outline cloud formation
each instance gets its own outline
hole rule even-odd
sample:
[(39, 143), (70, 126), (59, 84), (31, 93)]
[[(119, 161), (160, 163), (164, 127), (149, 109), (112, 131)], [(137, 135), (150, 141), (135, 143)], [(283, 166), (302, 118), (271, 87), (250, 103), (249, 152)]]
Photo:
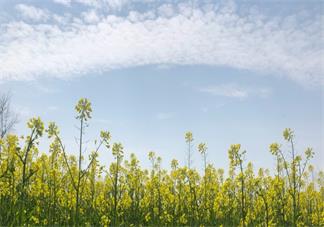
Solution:
[(216, 96), (222, 96), (226, 97), (244, 99), (250, 96), (258, 97), (262, 97), (263, 98), (267, 97), (271, 94), (271, 90), (268, 88), (255, 88), (239, 86), (236, 84), (222, 84), (218, 85), (212, 85), (200, 88), (199, 91), (205, 93)]
[[(323, 71), (321, 67), (323, 56), (323, 42), (321, 38), (321, 21), (319, 16), (315, 18), (307, 17), (302, 24), (298, 19), (298, 15), (292, 15), (285, 17), (267, 17), (254, 10), (247, 13), (242, 13), (238, 11), (235, 4), (208, 4), (194, 5), (184, 2), (151, 4), (148, 9), (140, 10), (130, 6), (140, 0), (52, 0), (69, 9), (72, 4), (83, 4), (87, 9), (78, 14), (64, 13), (60, 15), (49, 13), (51, 9), (39, 9), (33, 6), (17, 5), (21, 15), (38, 23), (31, 23), (27, 20), (16, 20), (0, 25), (0, 80), (29, 80), (46, 77), (68, 78), (89, 73), (99, 73), (115, 69), (148, 65), (198, 65), (223, 66), (247, 70), (264, 74), (271, 74), (283, 76), (303, 84), (315, 84), (322, 83)], [(107, 6), (107, 10), (98, 10), (103, 5)], [(123, 14), (114, 12), (126, 10)]]
[(48, 14), (46, 11), (36, 7), (28, 5), (23, 4), (19, 4), (15, 6), (16, 10), (20, 13), (23, 18), (28, 19), (35, 21), (46, 21), (48, 18)]
[(71, 0), (53, 0), (54, 3), (61, 4), (66, 6), (70, 6), (71, 2)]
[(248, 92), (244, 89), (233, 85), (228, 85), (228, 84), (226, 85), (210, 86), (203, 88), (200, 89), (200, 91), (206, 93), (217, 96), (221, 96), (237, 98), (244, 98), (248, 96)]

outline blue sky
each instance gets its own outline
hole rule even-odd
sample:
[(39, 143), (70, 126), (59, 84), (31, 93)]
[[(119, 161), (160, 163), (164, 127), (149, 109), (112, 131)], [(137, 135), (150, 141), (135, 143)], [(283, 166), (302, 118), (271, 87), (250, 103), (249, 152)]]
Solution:
[[(253, 161), (256, 167), (273, 167), (273, 159), (268, 150), (269, 144), (275, 141), (283, 143), (282, 130), (287, 126), (295, 130), (298, 153), (310, 145), (316, 152), (313, 162), (319, 169), (323, 160), (323, 71), (322, 4), (318, 1), (266, 1), (262, 3), (255, 1), (190, 1), (114, 0), (78, 0), (18, 1), (0, 1), (0, 91), (11, 91), (13, 108), (19, 113), (21, 121), (16, 128), (18, 134), (26, 133), (25, 121), (32, 116), (40, 116), (45, 122), (56, 121), (60, 128), (70, 152), (74, 153), (76, 146), (74, 138), (77, 134), (74, 106), (80, 97), (87, 97), (92, 101), (94, 113), (85, 137), (90, 141), (97, 137), (101, 129), (111, 130), (113, 141), (124, 143), (126, 156), (133, 151), (138, 156), (143, 166), (148, 167), (147, 154), (151, 149), (163, 158), (163, 166), (168, 167), (172, 157), (184, 164), (186, 147), (183, 134), (189, 130), (193, 132), (196, 146), (200, 141), (208, 144), (208, 160), (218, 167), (227, 168), (227, 151), (231, 143), (241, 143), (243, 149), (247, 149), (247, 161)], [(112, 158), (110, 153), (101, 150), (101, 163), (109, 163)], [(201, 169), (201, 157), (195, 152), (193, 165)], [(44, 138), (40, 144), (44, 150), (49, 142)], [(89, 141), (87, 148), (93, 147)]]

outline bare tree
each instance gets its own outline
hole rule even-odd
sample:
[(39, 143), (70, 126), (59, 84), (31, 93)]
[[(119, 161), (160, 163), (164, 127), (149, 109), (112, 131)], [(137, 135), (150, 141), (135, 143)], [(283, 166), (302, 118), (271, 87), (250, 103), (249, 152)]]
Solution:
[(18, 122), (18, 118), (17, 114), (12, 111), (11, 108), (10, 103), (11, 105), (11, 96), (9, 92), (7, 93), (0, 94), (0, 138), (2, 138), (11, 131)]

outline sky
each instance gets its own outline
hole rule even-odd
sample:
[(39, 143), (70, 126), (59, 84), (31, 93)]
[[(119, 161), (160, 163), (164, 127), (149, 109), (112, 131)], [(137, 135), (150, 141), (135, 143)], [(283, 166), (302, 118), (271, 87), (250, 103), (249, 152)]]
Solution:
[[(112, 142), (123, 142), (126, 158), (134, 152), (144, 167), (149, 167), (148, 152), (155, 151), (162, 159), (162, 167), (169, 168), (171, 159), (175, 158), (185, 165), (186, 146), (184, 136), (186, 131), (193, 131), (195, 147), (201, 142), (206, 142), (208, 147), (208, 161), (218, 168), (228, 168), (227, 151), (232, 143), (240, 143), (247, 152), (246, 161), (252, 161), (255, 167), (273, 168), (275, 162), (269, 151), (269, 145), (273, 142), (281, 143), (286, 152), (289, 148), (282, 138), (282, 130), (287, 127), (294, 129), (297, 153), (302, 154), (307, 147), (312, 147), (316, 153), (312, 162), (317, 169), (323, 169), (324, 114), (323, 27), (323, 3), (319, 1), (239, 1), (123, 0), (0, 0), (0, 92), (10, 92), (12, 96), (12, 107), (19, 115), (20, 121), (14, 132), (20, 135), (27, 134), (26, 121), (33, 116), (39, 116), (46, 122), (54, 121), (58, 124), (69, 154), (77, 154), (77, 145), (74, 138), (78, 136), (77, 121), (75, 117), (74, 106), (81, 97), (89, 98), (93, 107), (93, 115), (85, 134), (87, 153), (93, 148), (93, 140), (99, 137), (100, 130), (109, 130), (112, 135)], [(100, 162), (108, 165), (112, 159), (111, 151), (100, 150)], [(202, 158), (195, 148), (193, 157), (193, 167), (202, 169)], [(41, 150), (45, 152), (50, 141), (44, 137), (41, 141)]]

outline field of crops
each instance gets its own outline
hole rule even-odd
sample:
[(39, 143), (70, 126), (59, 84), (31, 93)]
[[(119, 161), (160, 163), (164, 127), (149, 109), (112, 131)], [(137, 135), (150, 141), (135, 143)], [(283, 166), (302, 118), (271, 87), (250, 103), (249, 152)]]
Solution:
[[(279, 143), (273, 143), (268, 147), (277, 163), (271, 171), (267, 169), (253, 169), (253, 163), (246, 160), (244, 151), (239, 144), (233, 144), (228, 148), (229, 170), (224, 170), (212, 165), (207, 158), (208, 147), (206, 143), (196, 144), (192, 132), (185, 133), (184, 141), (187, 145), (187, 166), (180, 166), (177, 160), (172, 160), (169, 170), (161, 169), (161, 159), (153, 151), (147, 155), (152, 167), (148, 169), (141, 168), (139, 161), (133, 153), (129, 158), (124, 157), (122, 143), (111, 143), (111, 134), (107, 131), (102, 131), (96, 144), (97, 149), (85, 151), (84, 142), (84, 130), (90, 122), (92, 112), (91, 103), (86, 99), (80, 99), (75, 108), (80, 131), (78, 137), (79, 155), (71, 156), (65, 147), (64, 141), (56, 124), (52, 122), (46, 127), (40, 118), (33, 118), (27, 124), (30, 131), (29, 135), (19, 137), (13, 134), (4, 134), (0, 141), (0, 226), (34, 225), (129, 226), (324, 226), (324, 172), (315, 172), (310, 160), (314, 154), (311, 148), (306, 149), (303, 154), (297, 152), (294, 147), (294, 132), (290, 129), (284, 129), (282, 143), (287, 143), (291, 149), (283, 150)], [(98, 150), (106, 150), (112, 154), (114, 160), (107, 170), (98, 163)], [(200, 152), (205, 171), (200, 172), (190, 166), (192, 152)], [(51, 143), (47, 151), (39, 150), (38, 144), (41, 137), (48, 137)]]

